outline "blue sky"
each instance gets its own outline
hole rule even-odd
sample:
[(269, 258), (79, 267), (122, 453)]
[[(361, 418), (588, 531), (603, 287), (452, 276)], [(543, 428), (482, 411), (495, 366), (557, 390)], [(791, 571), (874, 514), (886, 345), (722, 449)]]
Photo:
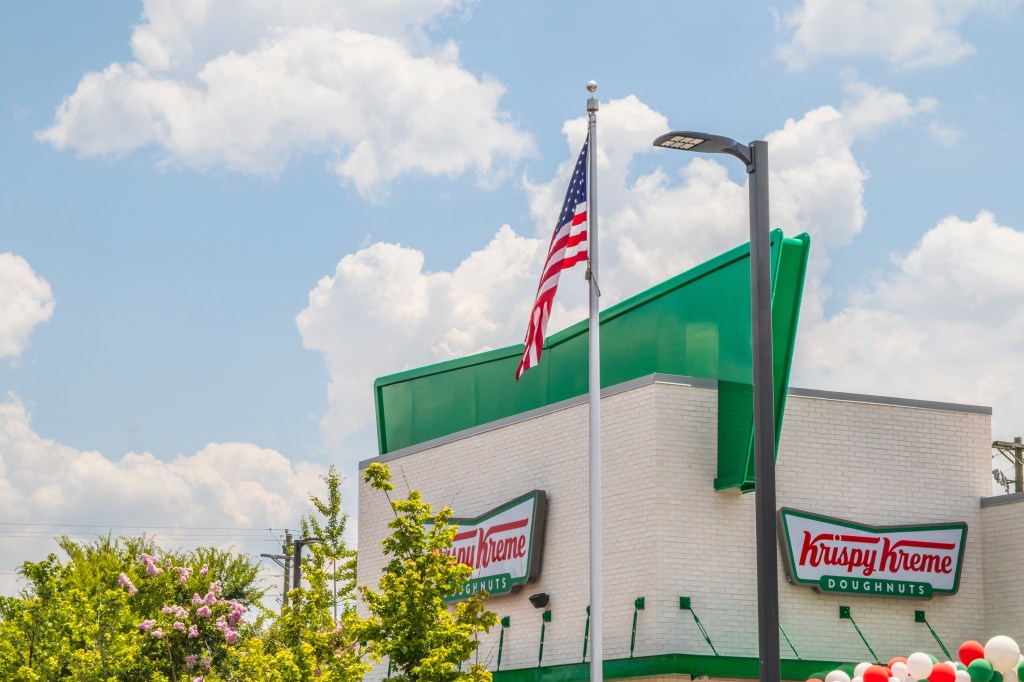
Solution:
[[(769, 141), (772, 164), (772, 224), (789, 233), (810, 232), (815, 242), (793, 380), (794, 385), (993, 406), (994, 439), (1024, 433), (1019, 383), (1024, 325), (1024, 214), (1016, 162), (1024, 153), (1017, 127), (1023, 106), (1014, 41), (1024, 20), (1019, 1), (987, 0), (579, 3), (392, 0), (388, 2), (227, 2), (16, 2), (0, 29), (0, 295), (0, 514), (0, 586), (10, 590), (12, 566), (49, 548), (16, 525), (39, 521), (41, 536), (78, 524), (149, 525), (235, 529), (292, 528), (328, 463), (354, 477), (356, 461), (376, 454), (370, 388), (375, 376), (521, 340), (543, 249), (583, 135), (587, 79), (598, 80), (601, 212), (606, 306), (746, 240), (745, 176), (738, 163), (650, 149), (653, 137), (674, 127)], [(569, 324), (584, 315), (583, 287), (564, 278), (553, 325)], [(277, 532), (260, 531), (261, 545), (237, 530), (236, 547), (268, 552)]]

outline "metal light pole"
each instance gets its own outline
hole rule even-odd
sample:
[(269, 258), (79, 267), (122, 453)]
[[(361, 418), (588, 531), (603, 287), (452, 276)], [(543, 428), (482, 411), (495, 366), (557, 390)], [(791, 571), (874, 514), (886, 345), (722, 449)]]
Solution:
[(314, 543), (322, 543), (323, 539), (316, 537), (308, 537), (293, 541), (293, 560), (294, 564), (293, 575), (293, 589), (298, 589), (301, 585), (301, 557), (302, 547), (307, 544)]
[(697, 132), (672, 132), (655, 139), (654, 146), (698, 152), (729, 154), (743, 161), (749, 176), (751, 293), (751, 305), (754, 420), (756, 539), (760, 681), (765, 682), (780, 682), (779, 616), (778, 601), (778, 571), (775, 546), (776, 530), (775, 431), (770, 269), (767, 142), (759, 140), (743, 145), (727, 137)]

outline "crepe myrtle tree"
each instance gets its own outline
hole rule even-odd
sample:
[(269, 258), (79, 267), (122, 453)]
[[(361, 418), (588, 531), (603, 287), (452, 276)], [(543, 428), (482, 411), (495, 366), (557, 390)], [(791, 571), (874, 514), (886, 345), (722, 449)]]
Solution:
[(361, 622), (361, 633), (372, 659), (379, 663), (388, 658), (391, 672), (389, 679), (399, 682), (489, 682), (492, 675), (478, 661), (462, 669), (479, 647), (478, 634), (497, 624), (497, 616), (485, 608), (486, 592), (481, 592), (452, 606), (446, 605), (445, 598), (457, 592), (472, 573), (471, 567), (460, 563), (449, 553), (457, 528), (449, 523), (453, 512), (448, 506), (435, 513), (418, 491), (409, 490), (405, 499), (393, 500), (390, 493), (394, 489), (388, 466), (374, 462), (365, 472), (364, 479), (372, 488), (386, 495), (395, 516), (388, 524), (391, 532), (382, 542), (387, 560), (377, 590), (361, 585), (359, 591), (370, 615)]

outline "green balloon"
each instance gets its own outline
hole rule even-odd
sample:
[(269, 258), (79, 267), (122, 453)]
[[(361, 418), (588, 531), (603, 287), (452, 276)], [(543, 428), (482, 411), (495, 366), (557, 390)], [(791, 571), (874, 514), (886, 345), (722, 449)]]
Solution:
[(1001, 672), (995, 671), (990, 681), (991, 682), (1003, 682), (1003, 676)]
[(962, 670), (967, 671), (967, 666), (961, 662), (957, 662), (956, 665), (957, 670)]
[(1024, 676), (1024, 660), (1016, 665), (1016, 669), (1018, 680), (1022, 679)]
[(937, 658), (933, 655), (929, 653), (928, 656), (931, 660), (933, 664), (933, 665), (938, 663), (939, 662)]
[(993, 668), (990, 662), (982, 657), (971, 662), (968, 666), (967, 670), (972, 682), (991, 682), (993, 678), (994, 672)]

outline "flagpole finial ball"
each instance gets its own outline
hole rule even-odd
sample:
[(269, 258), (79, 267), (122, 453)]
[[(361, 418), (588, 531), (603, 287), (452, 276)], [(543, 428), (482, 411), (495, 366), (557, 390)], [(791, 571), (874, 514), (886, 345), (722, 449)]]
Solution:
[(594, 93), (597, 89), (598, 86), (596, 82), (592, 80), (588, 82), (586, 87), (589, 92)]

